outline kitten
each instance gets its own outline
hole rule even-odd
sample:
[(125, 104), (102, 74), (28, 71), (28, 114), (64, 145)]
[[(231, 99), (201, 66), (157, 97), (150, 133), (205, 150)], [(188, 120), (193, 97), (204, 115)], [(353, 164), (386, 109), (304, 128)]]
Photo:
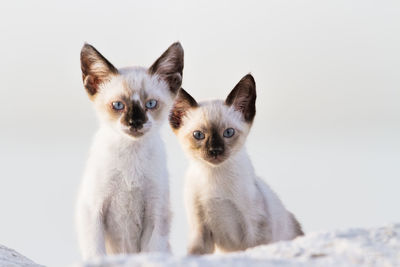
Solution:
[(251, 162), (247, 154), (244, 144), (251, 127), (255, 114), (256, 88), (254, 78), (249, 74), (242, 78), (224, 101), (215, 101), (198, 103), (185, 91), (181, 89), (170, 114), (169, 120), (172, 128), (190, 159), (189, 168), (186, 175), (185, 200), (191, 236), (188, 252), (192, 254), (199, 254), (212, 253), (216, 249), (225, 252), (236, 251), (281, 240), (288, 240), (304, 234), (300, 225), (291, 212), (286, 210), (279, 198), (266, 183), (256, 176)]
[(106, 254), (151, 252), (156, 251), (165, 252), (169, 251), (169, 243), (168, 239), (170, 226), (169, 188), (164, 145), (159, 133), (160, 126), (166, 120), (175, 97), (181, 86), (184, 54), (180, 43), (173, 43), (150, 68), (132, 67), (117, 69), (92, 46), (88, 44), (84, 45), (81, 52), (81, 66), (84, 86), (95, 107), (100, 123), (100, 127), (94, 138), (80, 190), (77, 205), (76, 221), (81, 252), (84, 259), (92, 258)]

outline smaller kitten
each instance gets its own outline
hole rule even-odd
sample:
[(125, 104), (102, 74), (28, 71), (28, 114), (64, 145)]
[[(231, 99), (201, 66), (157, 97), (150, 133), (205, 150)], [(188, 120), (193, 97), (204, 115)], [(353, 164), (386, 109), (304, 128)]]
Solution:
[(244, 144), (251, 127), (255, 114), (256, 88), (254, 78), (249, 73), (235, 86), (224, 102), (219, 100), (197, 103), (183, 88), (178, 95), (169, 117), (170, 125), (180, 141), (186, 153), (190, 158), (190, 165), (186, 175), (185, 196), (185, 201), (190, 228), (191, 238), (188, 250), (189, 254), (199, 254), (212, 253), (216, 249), (226, 252), (236, 251), (281, 240), (289, 240), (303, 234), (301, 227), (293, 214), (286, 210), (279, 198), (266, 183), (256, 176), (251, 162), (247, 154)]

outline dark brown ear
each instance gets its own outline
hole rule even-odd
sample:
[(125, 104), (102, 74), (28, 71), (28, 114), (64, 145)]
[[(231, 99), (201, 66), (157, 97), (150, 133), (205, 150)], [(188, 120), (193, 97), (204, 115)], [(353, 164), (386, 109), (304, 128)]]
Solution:
[(256, 110), (255, 104), (256, 98), (256, 86), (254, 78), (251, 74), (247, 74), (247, 75), (243, 77), (230, 93), (224, 102), (229, 106), (233, 105), (232, 106), (243, 114), (244, 118), (247, 122), (252, 122), (255, 116)]
[(170, 90), (173, 94), (176, 94), (180, 88), (182, 83), (183, 70), (184, 64), (184, 52), (182, 47), (180, 43), (176, 42), (171, 45), (153, 64), (148, 71), (151, 75), (156, 74), (160, 76), (160, 78), (164, 79), (169, 86)]
[(94, 96), (98, 91), (99, 85), (104, 82), (110, 79), (111, 75), (114, 75), (118, 73), (118, 70), (103, 56), (92, 46), (86, 43), (85, 43), (81, 51), (81, 55), (80, 55), (83, 83), (89, 95), (90, 96)]
[(194, 98), (189, 94), (182, 88), (181, 90), (180, 88), (178, 95), (175, 100), (173, 107), (170, 112), (169, 119), (170, 124), (173, 129), (175, 130), (179, 129), (182, 125), (182, 120), (186, 113), (190, 108), (194, 108), (198, 106), (198, 105)]

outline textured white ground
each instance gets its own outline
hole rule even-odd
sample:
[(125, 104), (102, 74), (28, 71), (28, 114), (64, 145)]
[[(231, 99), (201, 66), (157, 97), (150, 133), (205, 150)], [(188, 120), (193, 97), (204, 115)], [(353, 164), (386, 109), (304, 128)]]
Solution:
[(180, 257), (168, 255), (150, 255), (120, 256), (108, 257), (104, 259), (84, 264), (78, 264), (74, 266), (96, 267), (107, 266), (129, 267), (140, 266), (152, 267), (163, 266), (197, 267), (232, 266), (243, 267), (258, 266), (262, 267), (277, 266), (281, 267), (286, 266), (300, 266), (304, 267), (321, 266), (325, 267), (330, 266), (334, 267), (349, 266), (377, 266), (381, 267), (396, 266), (400, 266), (400, 224), (396, 224), (378, 228), (364, 229), (352, 229), (329, 232), (322, 232), (310, 233), (305, 236), (292, 241), (275, 243), (270, 245), (257, 247), (243, 252), (220, 255), (214, 255), (198, 257)]
[(15, 267), (19, 266), (24, 267), (39, 267), (42, 266), (35, 263), (29, 259), (23, 256), (17, 252), (4, 246), (0, 245), (0, 266), (3, 267)]
[[(286, 267), (298, 266), (305, 267), (321, 266), (326, 267), (357, 266), (377, 266), (381, 267), (400, 266), (400, 224), (394, 224), (383, 227), (367, 229), (352, 229), (329, 232), (320, 232), (310, 233), (305, 236), (292, 241), (275, 243), (270, 245), (257, 247), (246, 251), (237, 253), (191, 257), (180, 257), (171, 255), (157, 254), (125, 255), (111, 256), (85, 263), (79, 263), (72, 266), (80, 267), (98, 267), (102, 266), (123, 267), (133, 267), (137, 266), (150, 267), (164, 266), (195, 267), (233, 266), (242, 267), (258, 266), (267, 267), (271, 266)], [(0, 245), (0, 266), (40, 266), (16, 252)]]

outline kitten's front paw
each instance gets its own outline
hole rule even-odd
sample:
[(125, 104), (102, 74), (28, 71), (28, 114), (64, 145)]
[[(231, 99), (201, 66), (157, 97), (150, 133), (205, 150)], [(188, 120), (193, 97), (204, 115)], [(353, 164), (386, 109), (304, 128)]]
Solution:
[(188, 254), (193, 255), (202, 255), (207, 253), (207, 252), (204, 247), (204, 246), (197, 244), (195, 244), (191, 246), (188, 249)]
[(143, 252), (156, 252), (167, 253), (171, 253), (170, 246), (168, 239), (168, 236), (157, 236), (153, 235), (150, 240), (148, 244), (143, 250)]

